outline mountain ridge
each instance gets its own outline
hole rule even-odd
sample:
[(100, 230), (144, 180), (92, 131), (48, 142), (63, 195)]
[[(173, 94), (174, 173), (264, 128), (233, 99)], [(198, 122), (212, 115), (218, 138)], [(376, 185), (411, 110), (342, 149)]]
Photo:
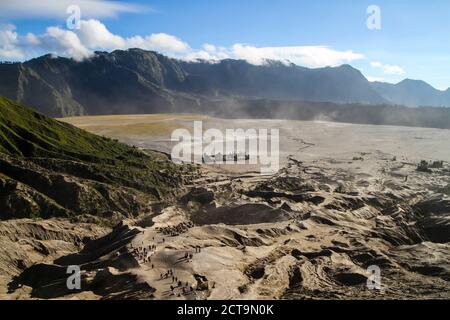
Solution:
[(211, 99), (219, 98), (246, 99), (264, 99), (292, 101), (328, 102), (342, 104), (358, 103), (371, 105), (450, 106), (450, 91), (439, 93), (437, 89), (416, 90), (417, 84), (408, 87), (401, 83), (396, 85), (369, 82), (360, 71), (348, 65), (312, 69), (276, 61), (262, 65), (254, 65), (242, 60), (227, 59), (215, 62), (191, 62), (170, 58), (156, 52), (139, 49), (130, 49), (107, 52), (98, 52), (91, 58), (78, 62), (74, 60), (49, 54), (20, 63), (0, 63), (0, 95), (33, 107), (48, 116), (59, 117), (82, 115), (148, 113), (194, 111), (203, 110), (209, 107)]

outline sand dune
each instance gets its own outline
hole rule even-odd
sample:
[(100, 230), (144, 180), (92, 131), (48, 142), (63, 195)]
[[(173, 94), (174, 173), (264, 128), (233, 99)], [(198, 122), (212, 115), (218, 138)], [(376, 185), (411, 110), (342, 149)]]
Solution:
[[(36, 249), (27, 251), (27, 259), (37, 264), (17, 267), (8, 276), (13, 277), (7, 297), (28, 298), (155, 299), (348, 299), (448, 299), (450, 275), (450, 207), (449, 190), (450, 172), (449, 131), (431, 129), (345, 125), (329, 123), (288, 121), (281, 124), (286, 138), (281, 140), (282, 169), (274, 176), (261, 176), (248, 167), (202, 166), (200, 174), (176, 201), (154, 204), (152, 211), (113, 229), (95, 231), (96, 239), (74, 247), (66, 243), (69, 248), (61, 256), (50, 252), (45, 258), (33, 256)], [(67, 292), (61, 285), (64, 275), (57, 273), (69, 264), (81, 264), (83, 272), (83, 286), (79, 293)], [(157, 141), (168, 137), (142, 134), (132, 143), (142, 143), (142, 147), (165, 149)], [(367, 288), (369, 267), (379, 267), (381, 274), (381, 290)], [(421, 159), (432, 161), (444, 161), (442, 165), (426, 172), (416, 170)], [(7, 222), (10, 232), (23, 238), (20, 221)], [(208, 119), (207, 126), (225, 128), (232, 122)], [(0, 223), (0, 241), (12, 241), (4, 223)], [(232, 123), (235, 127), (249, 127), (257, 123), (243, 120)], [(278, 121), (259, 122), (258, 126), (281, 126)], [(128, 141), (136, 137), (122, 132), (119, 138)], [(24, 248), (30, 244), (18, 241), (17, 246)], [(175, 118), (187, 127), (189, 122)], [(11, 257), (17, 264), (19, 257)], [(53, 234), (51, 241), (58, 240)]]

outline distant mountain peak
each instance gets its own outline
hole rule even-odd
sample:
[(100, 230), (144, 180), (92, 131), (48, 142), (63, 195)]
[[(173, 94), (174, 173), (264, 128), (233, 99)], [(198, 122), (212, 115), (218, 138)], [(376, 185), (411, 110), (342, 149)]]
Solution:
[(423, 86), (430, 87), (436, 90), (435, 88), (426, 82), (422, 80), (412, 79), (407, 78), (396, 84), (399, 85), (410, 85)]
[(396, 84), (393, 84), (381, 82), (376, 82), (372, 83), (373, 88), (386, 99), (396, 104), (410, 106), (410, 107), (429, 106), (450, 107), (450, 91), (447, 95), (445, 91), (441, 91), (435, 88), (426, 82), (422, 80), (409, 79), (407, 78)]

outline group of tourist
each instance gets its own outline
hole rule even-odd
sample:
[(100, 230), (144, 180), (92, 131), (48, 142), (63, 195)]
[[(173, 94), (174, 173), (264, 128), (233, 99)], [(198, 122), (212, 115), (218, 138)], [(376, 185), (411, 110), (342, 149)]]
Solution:
[(140, 262), (147, 263), (151, 262), (151, 256), (154, 251), (155, 251), (157, 246), (154, 244), (152, 244), (148, 246), (144, 246), (144, 244), (142, 241), (142, 245), (136, 248), (131, 247), (133, 248), (131, 252), (136, 259)]

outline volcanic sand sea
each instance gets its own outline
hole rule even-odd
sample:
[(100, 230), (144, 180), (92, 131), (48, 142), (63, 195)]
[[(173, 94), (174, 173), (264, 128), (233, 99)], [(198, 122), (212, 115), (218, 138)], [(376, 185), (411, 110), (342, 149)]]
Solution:
[[(168, 299), (371, 299), (386, 299), (449, 298), (450, 262), (449, 228), (450, 224), (450, 167), (450, 130), (346, 124), (339, 123), (272, 120), (225, 120), (193, 115), (172, 115), (144, 115), (83, 117), (61, 119), (92, 132), (111, 137), (143, 148), (170, 152), (173, 144), (170, 140), (171, 131), (178, 128), (192, 128), (194, 120), (202, 120), (205, 128), (279, 129), (282, 169), (272, 176), (262, 176), (253, 168), (246, 166), (201, 166), (201, 173), (188, 188), (189, 193), (177, 203), (161, 203), (148, 215), (127, 222), (131, 229), (139, 231), (132, 241), (117, 252), (111, 252), (108, 244), (101, 241), (91, 243), (90, 248), (106, 254), (101, 257), (102, 265), (109, 265), (108, 270), (95, 272), (91, 277), (105, 276), (109, 288), (115, 288), (114, 278), (122, 277), (127, 283), (128, 292), (121, 297)], [(156, 246), (150, 253), (151, 261), (142, 261), (142, 257), (135, 257), (139, 266), (120, 272), (116, 268), (115, 259), (134, 259), (128, 254), (149, 246)], [(366, 287), (367, 267), (379, 266), (382, 276), (382, 290), (371, 290)], [(444, 161), (443, 166), (428, 172), (417, 172), (417, 164), (422, 160)], [(173, 290), (172, 274), (164, 278), (169, 269), (182, 284)], [(181, 289), (190, 287), (196, 289), (185, 294)], [(105, 294), (104, 298), (116, 298), (113, 292)]]
[(171, 133), (176, 129), (187, 129), (193, 132), (193, 121), (202, 121), (204, 130), (211, 128), (218, 129), (225, 133), (225, 129), (280, 129), (280, 154), (282, 162), (286, 163), (287, 156), (293, 156), (300, 161), (324, 159), (329, 158), (337, 159), (341, 158), (346, 159), (351, 155), (356, 155), (368, 153), (384, 153), (406, 158), (412, 161), (423, 160), (437, 160), (450, 161), (450, 130), (410, 127), (385, 126), (352, 124), (316, 121), (266, 120), (232, 119), (219, 119), (201, 115), (189, 114), (156, 114), (152, 115), (132, 115), (92, 116), (63, 118), (59, 120), (69, 123), (96, 134), (103, 135), (117, 139), (125, 143), (132, 144), (145, 149), (152, 149), (168, 153), (175, 144), (171, 140)]

